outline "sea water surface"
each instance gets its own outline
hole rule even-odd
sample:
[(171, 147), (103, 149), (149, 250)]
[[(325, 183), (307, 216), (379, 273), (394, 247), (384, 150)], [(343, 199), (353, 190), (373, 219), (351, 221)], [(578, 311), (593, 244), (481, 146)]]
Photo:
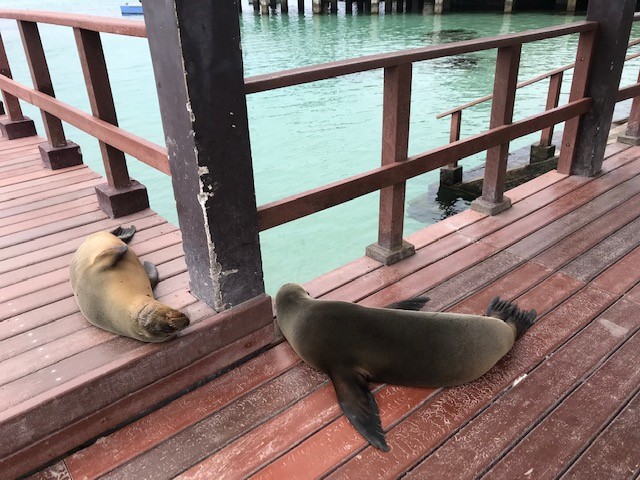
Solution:
[[(258, 205), (378, 167), (380, 166), (383, 70), (372, 71), (248, 96), (250, 135)], [(582, 20), (582, 14), (548, 13), (453, 13), (439, 16), (415, 14), (345, 15), (343, 2), (337, 15), (312, 15), (310, 10), (299, 16), (294, 2), (290, 2), (290, 15), (257, 16), (245, 1), (240, 20), (245, 76), (372, 54), (526, 30)], [(305, 282), (364, 254), (365, 247), (377, 240), (378, 194), (371, 194), (260, 234), (267, 292), (273, 294), (283, 282)], [(492, 92), (496, 50), (414, 64), (413, 74), (409, 155), (447, 144), (449, 136), (449, 117), (437, 121), (436, 114)], [(147, 40), (103, 34), (103, 42), (120, 126), (157, 144), (165, 145)], [(64, 27), (41, 25), (40, 29), (57, 98), (72, 105), (90, 111), (72, 30)], [(574, 60), (577, 35), (524, 45), (518, 80), (524, 80)], [(120, 17), (120, 0), (0, 0), (0, 8), (31, 9)], [(178, 224), (170, 178), (129, 157), (130, 175), (147, 186), (152, 208), (169, 221)], [(419, 201), (439, 176), (436, 170), (407, 182), (407, 202), (419, 205), (405, 219), (405, 236), (443, 217), (444, 207)], [(15, 21), (0, 20), (0, 28), (15, 80), (32, 85)], [(517, 91), (515, 120), (544, 110), (548, 80)], [(81, 145), (85, 162), (99, 173), (104, 173), (97, 141), (71, 126), (65, 126), (68, 139)], [(469, 109), (463, 113), (462, 137), (488, 129), (490, 101)], [(624, 69), (623, 84), (634, 83), (640, 62), (632, 61)], [(24, 113), (34, 119), (41, 136), (44, 132), (38, 110), (25, 104)], [(538, 134), (512, 142), (511, 150), (536, 142)], [(485, 155), (477, 155), (463, 161), (465, 169), (482, 163)], [(567, 72), (561, 102), (566, 102), (572, 76)], [(466, 208), (461, 200), (454, 208)]]

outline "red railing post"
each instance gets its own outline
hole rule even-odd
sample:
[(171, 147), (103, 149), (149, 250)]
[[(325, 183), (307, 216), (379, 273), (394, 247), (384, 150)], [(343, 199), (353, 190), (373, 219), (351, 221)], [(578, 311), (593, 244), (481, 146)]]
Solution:
[[(494, 128), (512, 123), (517, 81), (521, 50), (521, 44), (498, 48), (490, 124), (490, 128)], [(494, 215), (509, 208), (511, 204), (510, 199), (504, 196), (509, 142), (487, 150), (487, 155), (482, 196), (472, 202), (471, 206), (474, 210), (491, 215)]]
[[(122, 151), (101, 141), (100, 146), (108, 184), (97, 185), (96, 191), (101, 209), (114, 218), (137, 212), (149, 207), (147, 192), (145, 187), (129, 177), (125, 156)], [(77, 28), (73, 28), (89, 98), (91, 109), (94, 116), (113, 125), (118, 125), (117, 118), (106, 64), (99, 32)]]
[[(552, 143), (554, 127), (553, 125), (542, 130), (540, 142), (531, 146), (530, 162), (533, 163), (544, 161), (554, 156), (556, 147)], [(549, 85), (546, 106), (545, 110), (549, 110), (558, 106), (560, 96), (563, 77), (563, 72), (559, 72), (551, 75)]]
[[(41, 110), (42, 117), (48, 142), (40, 145), (39, 150), (44, 165), (53, 170), (82, 164), (82, 157), (79, 146), (66, 140), (62, 122), (58, 117)], [(54, 91), (37, 24), (34, 22), (18, 21), (18, 26), (30, 71), (31, 76), (35, 89), (51, 97), (55, 97)]]
[[(587, 31), (580, 34), (571, 89), (569, 97), (569, 102), (585, 97), (587, 89), (589, 73), (593, 51), (596, 31)], [(565, 124), (557, 169), (559, 173), (570, 174), (574, 159), (576, 139), (578, 134), (578, 129), (580, 121), (580, 117), (566, 121)]]
[[(452, 186), (463, 181), (463, 167), (455, 161), (440, 169), (440, 186)], [(451, 113), (450, 143), (454, 143), (460, 139), (462, 116), (462, 110), (458, 110)]]
[[(627, 127), (625, 134), (618, 136), (618, 142), (634, 145), (640, 145), (640, 97), (634, 97), (629, 115)], [(638, 78), (638, 83), (640, 83), (640, 72)]]
[[(36, 135), (35, 126), (32, 120), (23, 115), (18, 99), (14, 96), (2, 90), (2, 94), (8, 118), (0, 119), (0, 129), (3, 135), (9, 139), (16, 139)], [(12, 78), (11, 72), (3, 41), (0, 34), (0, 74), (8, 78)]]
[[(383, 166), (397, 162), (406, 161), (408, 153), (410, 105), (411, 99), (412, 64), (408, 63), (385, 68), (384, 73), (383, 119), (382, 134), (382, 158), (381, 162)], [(414, 246), (402, 239), (404, 221), (405, 181), (380, 190), (380, 210), (378, 242), (367, 247), (366, 254), (372, 258), (388, 265), (394, 263), (415, 253)]]

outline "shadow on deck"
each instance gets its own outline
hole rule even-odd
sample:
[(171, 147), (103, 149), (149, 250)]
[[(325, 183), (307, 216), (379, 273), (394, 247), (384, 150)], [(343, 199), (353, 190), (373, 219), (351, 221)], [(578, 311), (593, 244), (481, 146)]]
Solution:
[[(473, 383), (449, 389), (420, 389), (381, 385), (375, 392), (391, 451), (385, 454), (367, 446), (341, 413), (328, 378), (303, 364), (285, 342), (268, 349), (258, 356), (67, 457), (33, 477), (39, 479), (62, 478), (272, 478), (458, 478), (635, 478), (640, 470), (640, 409), (639, 318), (640, 276), (640, 147), (610, 145), (602, 174), (594, 178), (571, 177), (551, 172), (507, 192), (514, 206), (494, 218), (468, 210), (422, 230), (408, 238), (418, 249), (415, 256), (386, 268), (365, 256), (306, 285), (314, 296), (378, 306), (425, 292), (430, 298), (429, 309), (481, 314), (495, 294), (517, 301), (522, 308), (537, 308), (541, 319), (489, 373)], [(140, 375), (139, 366), (149, 369), (175, 361), (163, 349), (190, 353), (189, 341), (204, 346), (197, 324), (171, 346), (148, 346), (115, 337), (88, 326), (78, 314), (64, 273), (73, 249), (85, 234), (135, 220), (141, 231), (133, 246), (144, 258), (157, 262), (163, 279), (157, 293), (173, 306), (183, 306), (205, 319), (212, 315), (189, 296), (178, 230), (149, 211), (116, 222), (104, 219), (91, 196), (73, 196), (29, 164), (15, 161), (29, 170), (29, 190), (47, 184), (46, 210), (11, 210), (32, 201), (9, 200), (0, 189), (2, 219), (21, 218), (1, 225), (3, 286), (0, 295), (22, 288), (12, 301), (2, 323), (2, 445), (22, 434), (22, 422), (7, 430), (8, 411), (24, 408), (23, 421), (34, 423), (48, 417), (31, 418), (24, 406), (43, 398), (55, 403), (56, 377), (69, 374), (63, 385), (77, 385), (79, 379), (102, 369), (90, 364), (91, 352), (108, 346), (120, 380), (96, 385), (88, 398), (93, 401), (112, 394), (111, 389)], [(157, 384), (191, 383), (216, 370), (214, 361), (189, 369), (190, 375), (174, 374)], [(64, 173), (89, 192), (99, 178), (82, 166)], [(77, 421), (79, 426), (100, 432), (102, 417), (119, 412), (114, 408)], [(18, 183), (9, 180), (8, 154), (0, 153), (1, 186)], [(254, 342), (267, 342), (269, 326), (255, 325), (250, 336)], [(132, 396), (136, 401), (123, 400), (131, 412), (152, 387)], [(30, 333), (51, 331), (33, 346)], [(221, 341), (212, 328), (207, 341)], [(146, 352), (146, 363), (135, 356), (142, 351)], [(233, 354), (241, 356), (242, 339)], [(19, 258), (26, 263), (10, 267)], [(14, 141), (11, 149), (24, 148)]]

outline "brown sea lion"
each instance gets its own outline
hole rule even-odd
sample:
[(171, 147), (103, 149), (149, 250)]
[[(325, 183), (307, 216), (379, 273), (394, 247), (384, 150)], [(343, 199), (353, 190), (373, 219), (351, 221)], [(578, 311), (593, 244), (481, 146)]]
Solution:
[(151, 291), (159, 281), (156, 267), (148, 261), (143, 266), (137, 256), (127, 245), (135, 232), (135, 226), (128, 229), (119, 228), (111, 232), (100, 232), (89, 235), (75, 252), (70, 267), (70, 280), (76, 300), (84, 317), (92, 324), (105, 330), (146, 342), (162, 342), (170, 339), (189, 324), (189, 319), (182, 313), (155, 300)]
[(375, 308), (339, 301), (325, 301), (313, 299), (301, 285), (285, 284), (276, 295), (277, 322), (283, 334), (297, 354), (309, 365), (328, 374), (333, 382), (339, 403), (350, 422), (372, 445), (384, 451), (389, 449), (380, 422), (377, 404), (367, 385), (368, 381), (418, 387), (445, 387), (458, 385), (477, 379), (494, 366), (511, 348), (516, 338), (523, 333), (535, 322), (536, 310), (520, 311), (515, 304), (494, 298), (488, 306), (486, 316), (418, 311), (427, 299), (416, 299), (389, 305), (393, 308)]

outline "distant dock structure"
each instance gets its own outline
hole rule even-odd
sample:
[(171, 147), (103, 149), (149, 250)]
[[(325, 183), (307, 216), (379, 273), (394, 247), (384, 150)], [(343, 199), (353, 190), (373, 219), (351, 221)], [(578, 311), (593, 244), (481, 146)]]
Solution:
[(289, 2), (297, 1), (297, 10), (300, 15), (310, 10), (313, 14), (338, 13), (338, 1), (345, 3), (344, 12), (349, 13), (362, 13), (377, 14), (383, 11), (387, 13), (401, 13), (442, 14), (448, 12), (475, 11), (501, 11), (505, 13), (511, 13), (519, 11), (562, 11), (567, 12), (586, 11), (589, 0), (490, 0), (486, 1), (470, 0), (249, 0), (255, 12), (267, 15), (277, 12), (279, 7), (281, 13), (289, 13)]

